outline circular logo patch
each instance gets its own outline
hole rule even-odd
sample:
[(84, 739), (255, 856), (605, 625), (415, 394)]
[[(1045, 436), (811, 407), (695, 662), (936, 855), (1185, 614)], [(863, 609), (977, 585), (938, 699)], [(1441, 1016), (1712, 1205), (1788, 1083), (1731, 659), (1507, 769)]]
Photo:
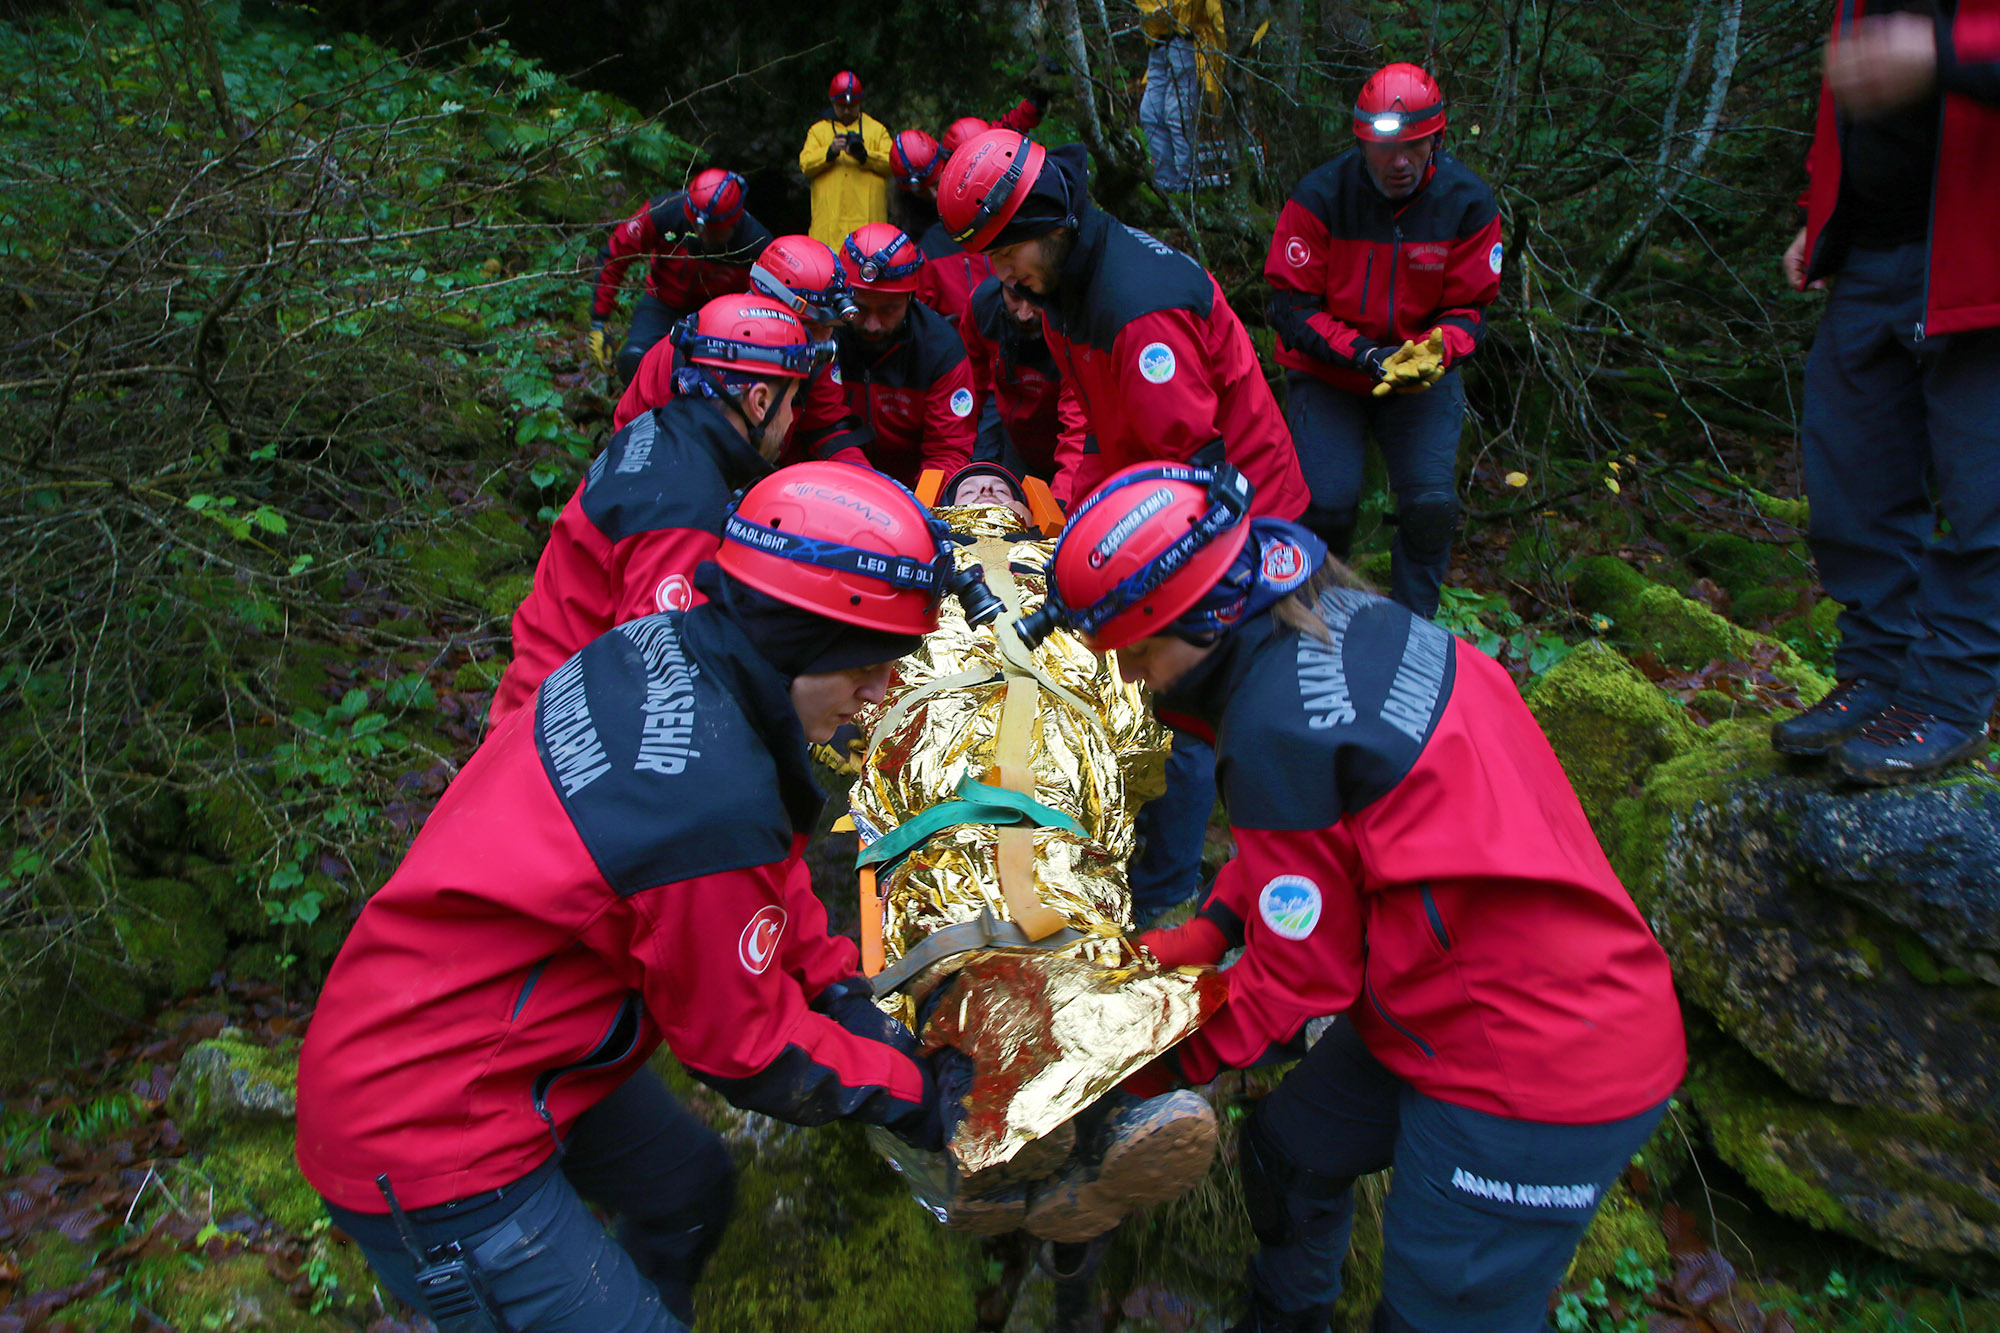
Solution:
[(1268, 882), (1260, 892), (1258, 899), (1259, 914), (1266, 927), (1279, 936), (1292, 941), (1304, 940), (1312, 932), (1321, 916), (1322, 898), (1318, 886), (1311, 880), (1299, 875), (1281, 875)]
[(1173, 351), (1163, 343), (1156, 342), (1148, 345), (1139, 353), (1138, 363), (1141, 374), (1148, 381), (1155, 384), (1164, 384), (1172, 379), (1176, 370), (1176, 361)]
[(1503, 247), (1500, 242), (1495, 242), (1489, 252), (1489, 265), (1493, 273), (1497, 275), (1502, 271)]
[(1286, 261), (1295, 268), (1303, 267), (1310, 261), (1311, 255), (1310, 249), (1302, 239), (1295, 237), (1288, 241), (1285, 252)]
[(739, 961), (751, 974), (761, 974), (767, 969), (775, 957), (777, 946), (787, 919), (783, 909), (774, 905), (767, 905), (757, 911), (746, 925), (739, 939)]
[(965, 388), (960, 388), (953, 392), (949, 401), (950, 409), (956, 417), (963, 418), (969, 415), (973, 406), (973, 396), (970, 390)]
[(691, 607), (694, 593), (690, 580), (683, 574), (677, 573), (665, 577), (656, 588), (656, 605), (659, 611), (685, 611)]
[(1265, 581), (1276, 585), (1283, 586), (1297, 579), (1302, 573), (1305, 563), (1302, 550), (1294, 543), (1285, 541), (1273, 542), (1262, 554), (1262, 575)]
[(832, 383), (840, 386), (843, 382), (841, 368), (838, 361), (831, 363), (828, 371), (829, 377)]

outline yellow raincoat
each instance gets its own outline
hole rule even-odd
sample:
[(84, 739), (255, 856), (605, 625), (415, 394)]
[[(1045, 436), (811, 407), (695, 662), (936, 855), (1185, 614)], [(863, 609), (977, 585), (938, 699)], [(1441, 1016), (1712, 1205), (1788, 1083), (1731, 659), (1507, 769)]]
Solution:
[[(882, 123), (862, 112), (857, 125), (837, 125), (830, 116), (818, 120), (810, 130), (800, 154), (800, 168), (811, 184), (812, 214), (810, 236), (836, 250), (851, 231), (870, 222), (886, 221), (888, 178), (891, 173), (892, 138)], [(834, 162), (826, 156), (837, 135), (856, 129), (861, 132), (866, 156), (865, 164), (843, 152)]]

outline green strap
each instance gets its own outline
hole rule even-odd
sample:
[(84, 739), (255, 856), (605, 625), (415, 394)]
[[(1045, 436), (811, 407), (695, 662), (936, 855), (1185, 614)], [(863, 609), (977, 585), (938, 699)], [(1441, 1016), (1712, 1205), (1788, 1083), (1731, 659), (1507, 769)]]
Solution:
[(957, 785), (958, 799), (935, 804), (864, 848), (857, 857), (857, 868), (897, 861), (947, 828), (968, 824), (1011, 825), (1024, 822), (1067, 832), (1083, 838), (1087, 834), (1071, 816), (1041, 803), (1026, 794), (978, 782), (967, 771)]

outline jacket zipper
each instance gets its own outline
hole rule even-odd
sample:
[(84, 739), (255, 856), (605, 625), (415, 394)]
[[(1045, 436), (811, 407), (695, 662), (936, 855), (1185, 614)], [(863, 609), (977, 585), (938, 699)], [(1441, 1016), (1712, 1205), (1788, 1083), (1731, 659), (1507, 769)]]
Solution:
[(612, 1066), (626, 1059), (636, 1047), (642, 1026), (640, 1019), (638, 995), (628, 992), (606, 1032), (587, 1054), (577, 1061), (545, 1071), (537, 1077), (532, 1087), (532, 1102), (537, 1115), (545, 1121), (553, 1138), (556, 1134), (552, 1117), (546, 1106), (546, 1098), (556, 1081), (573, 1073)]
[(1420, 892), (1431, 930), (1441, 949), (1449, 951), (1451, 946), (1449, 937), (1433, 897), (1429, 883), (1425, 882), (1420, 885)]
[(1371, 245), (1369, 249), (1364, 269), (1364, 284), (1361, 296), (1361, 307), (1365, 314), (1370, 289), (1372, 282), (1372, 270), (1375, 253)]
[(1364, 987), (1371, 1004), (1383, 1021), (1417, 1047), (1426, 1058), (1434, 1058), (1435, 1053), (1432, 1047), (1415, 1033), (1397, 1021), (1388, 1011), (1379, 999), (1371, 982), (1364, 980)]
[(1396, 340), (1396, 281), (1400, 263), (1400, 250), (1401, 232), (1399, 224), (1392, 224), (1392, 239), (1391, 262), (1389, 276), (1387, 321), (1392, 342)]
[[(1925, 340), (1931, 280), (1931, 259), (1934, 252), (1936, 219), (1938, 167), (1934, 158), (1932, 178), (1930, 185), (1930, 207), (1927, 219), (1921, 304), (1914, 332), (1914, 341), (1919, 345)], [(1938, 128), (1937, 143), (1941, 154), (1944, 141), (1947, 96), (1940, 90), (1939, 97)]]

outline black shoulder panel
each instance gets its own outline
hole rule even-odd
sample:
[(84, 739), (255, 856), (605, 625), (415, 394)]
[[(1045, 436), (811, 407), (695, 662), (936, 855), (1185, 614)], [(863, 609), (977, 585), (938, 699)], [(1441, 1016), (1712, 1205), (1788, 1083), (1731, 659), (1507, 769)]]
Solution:
[(1332, 240), (1390, 243), (1393, 239), (1396, 220), (1386, 201), (1367, 179), (1365, 165), (1358, 149), (1351, 149), (1310, 172), (1301, 181), (1291, 197), (1322, 220)]
[(681, 633), (682, 613), (670, 612), (631, 621), (599, 637), (547, 678), (537, 694), (535, 736), (546, 774), (607, 883), (622, 896), (711, 873), (781, 861), (789, 854), (793, 825), (780, 796), (778, 765), (718, 674), (688, 652)]
[(1497, 204), (1489, 186), (1470, 169), (1449, 154), (1440, 152), (1437, 156), (1434, 176), (1425, 192), (1439, 218), (1456, 238), (1470, 237), (1486, 226), (1498, 214)]
[(721, 532), (723, 513), (733, 493), (719, 470), (714, 456), (693, 431), (688, 408), (708, 409), (707, 402), (676, 400), (661, 409), (642, 413), (618, 432), (587, 473), (580, 503), (585, 516), (613, 543), (638, 533), (676, 528)]
[(965, 345), (956, 328), (942, 315), (933, 310), (920, 299), (911, 298), (908, 318), (909, 332), (916, 351), (916, 373), (918, 386), (927, 388), (946, 372), (966, 359)]
[(1382, 597), (1336, 588), (1323, 595), (1319, 609), (1333, 634), (1331, 645), (1305, 634), (1276, 633), (1260, 647), (1256, 662), (1230, 695), (1218, 733), (1218, 782), (1234, 823), (1244, 827), (1289, 830), (1323, 828), (1383, 797), (1410, 771), (1442, 714), (1454, 681), (1454, 641), (1448, 633)]
[(1106, 215), (1102, 251), (1074, 326), (1065, 330), (1068, 337), (1108, 352), (1125, 327), (1140, 316), (1167, 310), (1189, 310), (1205, 320), (1211, 313), (1216, 291), (1209, 273), (1196, 260), (1158, 240)]
[(969, 299), (968, 307), (975, 327), (991, 341), (999, 342), (1003, 326), (1002, 322), (1006, 317), (999, 278), (989, 275), (975, 287)]

